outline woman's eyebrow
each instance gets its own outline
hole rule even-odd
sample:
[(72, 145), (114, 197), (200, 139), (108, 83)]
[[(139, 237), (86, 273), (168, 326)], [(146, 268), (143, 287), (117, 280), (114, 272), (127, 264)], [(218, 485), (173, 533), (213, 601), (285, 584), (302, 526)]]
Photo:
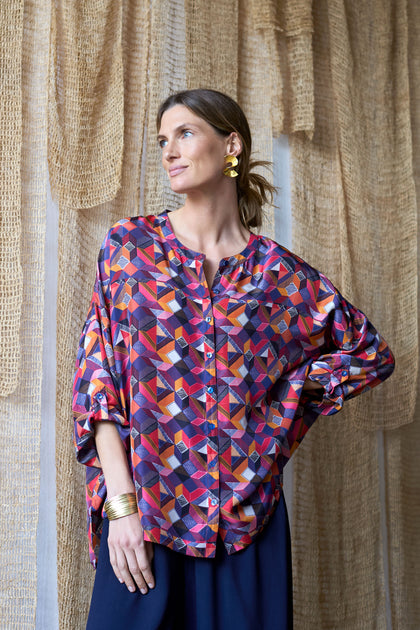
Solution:
[[(175, 128), (174, 131), (177, 132), (186, 127), (191, 128), (197, 128), (197, 126), (191, 123), (182, 123)], [(161, 134), (159, 134), (157, 135), (157, 140), (159, 140), (167, 137), (166, 136)]]

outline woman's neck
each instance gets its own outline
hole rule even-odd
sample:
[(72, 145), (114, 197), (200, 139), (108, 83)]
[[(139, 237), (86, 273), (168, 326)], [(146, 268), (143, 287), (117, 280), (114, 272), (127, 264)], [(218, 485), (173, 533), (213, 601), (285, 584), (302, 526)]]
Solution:
[(230, 194), (205, 196), (201, 195), (187, 196), (184, 206), (170, 213), (170, 221), (174, 232), (179, 240), (189, 248), (210, 255), (222, 257), (237, 253), (245, 247), (249, 239), (249, 232), (240, 221), (237, 201), (236, 190)]

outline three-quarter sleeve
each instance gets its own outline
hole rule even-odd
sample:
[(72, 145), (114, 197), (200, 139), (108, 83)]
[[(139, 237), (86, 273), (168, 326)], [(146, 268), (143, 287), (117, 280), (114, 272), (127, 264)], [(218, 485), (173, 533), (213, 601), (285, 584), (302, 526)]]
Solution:
[[(344, 401), (362, 393), (378, 385), (390, 376), (394, 368), (394, 358), (388, 345), (363, 312), (357, 309), (347, 301), (325, 276), (300, 260), (301, 265), (295, 276), (302, 282), (300, 295), (302, 299), (299, 305), (300, 324), (293, 329), (299, 343), (295, 361), (276, 383), (270, 394), (270, 403), (284, 416), (285, 436), (285, 455), (288, 459), (299, 445), (309, 429), (320, 415), (332, 415), (342, 408)], [(314, 389), (304, 388), (308, 379), (321, 387)]]
[(106, 486), (96, 447), (94, 432), (94, 422), (107, 421), (115, 423), (128, 454), (130, 447), (129, 443), (130, 429), (125, 403), (126, 396), (123, 375), (127, 354), (124, 344), (113, 342), (119, 337), (116, 324), (112, 322), (109, 273), (110, 266), (109, 247), (110, 240), (107, 236), (100, 251), (93, 294), (85, 324), (81, 335), (77, 357), (73, 388), (74, 441), (78, 461), (86, 465), (86, 485), (87, 519), (90, 560), (96, 566), (101, 533), (103, 507), (106, 496)]
[(74, 439), (78, 461), (88, 466), (100, 467), (94, 436), (94, 423), (100, 421), (115, 422), (127, 451), (129, 447), (129, 426), (124, 407), (124, 394), (121, 382), (122, 376), (117, 368), (122, 362), (116, 359), (113, 343), (108, 291), (109, 286), (107, 250), (106, 241), (100, 253), (93, 295), (88, 314), (81, 336), (77, 357), (73, 391)]
[(388, 345), (365, 315), (344, 298), (324, 276), (320, 275), (317, 299), (313, 312), (313, 326), (312, 335), (318, 338), (321, 331), (323, 342), (320, 355), (311, 362), (307, 378), (322, 386), (322, 400), (317, 400), (315, 395), (308, 403), (311, 408), (319, 414), (330, 415), (340, 410), (344, 401), (378, 385), (391, 375), (394, 367), (394, 358)]

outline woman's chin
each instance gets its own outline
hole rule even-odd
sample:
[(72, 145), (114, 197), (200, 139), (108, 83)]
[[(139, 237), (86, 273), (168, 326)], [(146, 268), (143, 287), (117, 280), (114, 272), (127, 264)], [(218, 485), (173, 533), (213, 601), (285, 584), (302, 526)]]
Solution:
[(172, 191), (177, 194), (186, 194), (189, 192), (190, 188), (175, 181), (170, 181), (170, 186)]

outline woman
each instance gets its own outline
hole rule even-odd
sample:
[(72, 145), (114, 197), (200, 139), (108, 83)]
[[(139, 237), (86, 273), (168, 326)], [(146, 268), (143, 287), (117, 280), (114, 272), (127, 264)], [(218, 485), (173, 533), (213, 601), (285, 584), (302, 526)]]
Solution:
[(87, 628), (196, 629), (283, 629), (292, 625), (290, 547), (287, 517), (282, 491), (282, 470), (318, 414), (330, 415), (341, 409), (343, 401), (384, 381), (393, 371), (393, 357), (385, 342), (362, 313), (347, 302), (326, 277), (273, 241), (249, 231), (261, 227), (262, 207), (274, 190), (264, 177), (252, 172), (250, 131), (244, 113), (232, 99), (216, 91), (199, 89), (174, 94), (161, 105), (157, 116), (158, 140), (172, 190), (186, 195), (184, 206), (170, 213), (122, 220), (110, 229), (100, 252), (94, 294), (80, 344), (74, 388), (75, 437), (78, 459), (87, 466), (87, 495), (90, 548), (94, 565), (102, 532), (98, 567)]

